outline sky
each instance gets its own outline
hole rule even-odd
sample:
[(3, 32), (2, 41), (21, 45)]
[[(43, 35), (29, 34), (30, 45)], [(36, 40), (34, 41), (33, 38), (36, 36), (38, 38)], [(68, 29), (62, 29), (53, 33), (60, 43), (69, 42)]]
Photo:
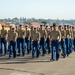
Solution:
[(12, 18), (16, 17), (20, 18), (21, 17), (32, 18), (36, 18), (36, 19), (40, 18), (45, 19), (58, 19), (56, 18), (61, 19), (75, 19), (75, 0), (0, 0), (0, 19), (8, 18)]

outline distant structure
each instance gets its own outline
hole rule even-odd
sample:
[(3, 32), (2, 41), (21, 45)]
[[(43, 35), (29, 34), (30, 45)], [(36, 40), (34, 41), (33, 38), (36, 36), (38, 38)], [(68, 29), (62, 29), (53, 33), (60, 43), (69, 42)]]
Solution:
[(2, 29), (2, 25), (5, 24), (5, 29), (9, 30), (10, 28), (10, 26), (15, 26), (15, 24), (14, 23), (10, 23), (0, 22), (0, 31)]
[(40, 27), (40, 24), (37, 22), (29, 22), (28, 24), (31, 28), (32, 24), (33, 26), (37, 26)]

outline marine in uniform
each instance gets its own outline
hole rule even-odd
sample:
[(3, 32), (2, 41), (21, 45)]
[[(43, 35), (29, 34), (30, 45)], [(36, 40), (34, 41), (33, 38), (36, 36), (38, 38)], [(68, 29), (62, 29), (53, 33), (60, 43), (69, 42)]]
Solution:
[(30, 35), (30, 30), (28, 30), (28, 24), (25, 24), (25, 33), (26, 31), (25, 41), (27, 48), (27, 54), (31, 53), (30, 52), (30, 39), (31, 33)]
[(1, 49), (1, 29), (0, 31), (0, 51)]
[(61, 54), (63, 57), (64, 59), (66, 56), (66, 46), (65, 42), (66, 32), (62, 26), (58, 26), (60, 27), (61, 37), (61, 44), (62, 54)]
[(40, 27), (38, 31), (40, 32), (41, 39), (40, 40), (40, 46), (42, 49), (42, 56), (44, 56), (46, 52), (45, 45), (45, 44), (47, 37), (47, 33), (43, 26), (45, 25), (42, 23), (41, 22)]
[[(10, 51), (10, 38), (12, 34), (12, 28), (11, 28), (12, 26), (10, 26), (10, 30), (8, 30), (8, 52), (11, 53), (10, 55), (12, 54), (12, 51)], [(10, 51), (10, 52), (9, 51)]]
[(45, 29), (47, 33), (46, 45), (46, 46), (48, 50), (48, 54), (50, 54), (50, 30), (48, 28), (49, 24), (46, 24), (46, 28)]
[[(15, 32), (17, 32), (18, 34), (19, 29), (19, 25), (16, 25)], [(19, 41), (19, 38), (17, 38), (17, 48), (19, 51), (19, 44), (18, 46)]]
[(32, 24), (30, 32), (30, 50), (32, 50), (32, 41), (31, 43), (33, 36), (34, 29)]
[(53, 26), (50, 26), (50, 31), (53, 31)]
[[(15, 32), (15, 27), (11, 27), (12, 31), (11, 33), (8, 34), (11, 35), (9, 38), (10, 39), (10, 43), (9, 46), (10, 44), (9, 48), (10, 47), (9, 54), (9, 58), (13, 57), (12, 56), (12, 54), (14, 59), (16, 56), (16, 52), (17, 46), (16, 48), (17, 42), (18, 33)], [(13, 54), (11, 53), (10, 53), (12, 50)], [(12, 32), (12, 35), (11, 34)]]
[(72, 27), (73, 33), (73, 45), (74, 47), (73, 48), (75, 52), (75, 27), (74, 26)]
[(50, 58), (51, 61), (58, 60), (60, 55), (59, 48), (59, 43), (61, 40), (61, 34), (58, 29), (56, 23), (54, 23), (53, 26), (53, 32), (52, 30), (50, 34), (51, 46), (52, 50), (51, 59)]
[(73, 49), (73, 34), (72, 25), (70, 25), (70, 53), (72, 53)]
[(2, 50), (3, 48), (3, 43), (4, 45), (4, 55), (6, 55), (7, 49), (7, 34), (8, 34), (6, 29), (5, 31), (5, 25), (2, 25), (1, 34), (1, 51), (0, 49), (1, 53), (0, 51), (1, 57), (3, 52)]
[(70, 52), (70, 30), (69, 25), (63, 25), (65, 26), (66, 36), (65, 42), (66, 44), (66, 55), (69, 56)]
[(32, 49), (32, 58), (36, 57), (35, 56), (35, 53), (37, 58), (39, 57), (39, 50), (38, 45), (40, 41), (40, 34), (37, 30), (37, 28), (38, 27), (34, 26), (34, 29), (32, 37), (33, 48)]
[[(18, 41), (19, 39), (18, 44), (19, 49), (18, 52), (18, 56), (20, 56), (22, 50), (22, 54), (24, 57), (25, 53), (25, 38), (26, 34), (24, 29), (23, 31), (22, 25), (19, 25), (18, 36)], [(21, 47), (22, 47), (22, 48), (21, 49)]]

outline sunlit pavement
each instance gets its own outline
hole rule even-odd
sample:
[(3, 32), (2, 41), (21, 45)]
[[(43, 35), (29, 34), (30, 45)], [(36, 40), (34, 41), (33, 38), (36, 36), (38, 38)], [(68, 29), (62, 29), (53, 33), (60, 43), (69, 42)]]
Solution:
[(10, 59), (9, 60), (8, 55), (6, 57), (2, 56), (4, 57), (0, 57), (0, 75), (75, 75), (75, 53), (73, 52), (70, 56), (65, 58), (66, 59), (62, 58), (62, 55), (59, 60), (59, 61), (50, 62), (50, 55), (47, 55), (43, 57), (41, 55), (40, 58), (36, 58), (32, 59), (31, 56), (32, 55), (26, 55), (24, 58), (23, 56), (15, 58), (16, 59)]

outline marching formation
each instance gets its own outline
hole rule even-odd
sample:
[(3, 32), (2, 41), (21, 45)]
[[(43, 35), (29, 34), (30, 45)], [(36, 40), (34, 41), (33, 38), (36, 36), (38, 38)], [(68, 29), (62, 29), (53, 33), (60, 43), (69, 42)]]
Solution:
[(63, 58), (67, 58), (65, 57), (68, 56), (74, 51), (75, 51), (75, 27), (70, 25), (66, 25), (60, 26), (62, 25), (58, 25), (55, 23), (54, 22), (52, 26), (49, 26), (47, 23), (44, 27), (44, 25), (42, 22), (40, 25), (40, 27), (39, 27), (32, 25), (30, 28), (30, 30), (28, 30), (28, 24), (16, 26), (17, 27), (10, 26), (10, 30), (6, 31), (8, 30), (5, 30), (5, 25), (2, 25), (2, 29), (0, 31), (0, 56), (6, 56), (8, 52), (9, 54), (9, 58), (16, 58), (16, 56), (21, 56), (21, 55), (25, 56), (25, 54), (32, 54), (32, 58), (36, 58), (34, 57), (38, 58), (41, 56), (39, 55), (45, 56), (45, 54), (47, 54), (51, 55), (50, 61), (58, 61), (60, 57), (60, 53), (63, 57)]

